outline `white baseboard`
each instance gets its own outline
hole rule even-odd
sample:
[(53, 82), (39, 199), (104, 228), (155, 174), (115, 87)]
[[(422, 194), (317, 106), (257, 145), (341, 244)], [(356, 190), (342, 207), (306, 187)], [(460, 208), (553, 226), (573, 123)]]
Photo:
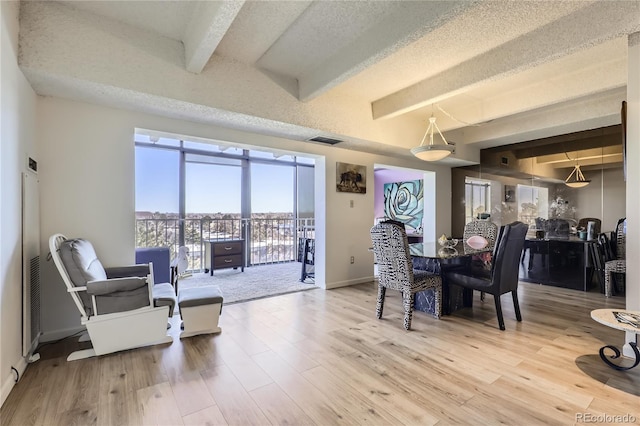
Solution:
[(325, 289), (331, 289), (348, 286), (365, 283), (373, 283), (375, 279), (373, 275), (370, 277), (363, 277), (355, 279), (335, 282), (331, 283), (326, 283)]
[[(3, 381), (0, 393), (0, 400), (1, 398), (0, 406), (3, 405), (8, 396), (10, 392), (16, 384), (16, 377), (15, 373), (12, 369), (10, 373)], [(27, 366), (27, 364), (24, 358), (20, 357), (17, 363), (13, 366), (18, 372), (19, 378), (22, 378)]]
[(86, 326), (79, 326), (75, 327), (66, 329), (49, 331), (43, 332), (40, 337), (39, 342), (42, 343), (54, 341), (61, 339), (86, 330)]

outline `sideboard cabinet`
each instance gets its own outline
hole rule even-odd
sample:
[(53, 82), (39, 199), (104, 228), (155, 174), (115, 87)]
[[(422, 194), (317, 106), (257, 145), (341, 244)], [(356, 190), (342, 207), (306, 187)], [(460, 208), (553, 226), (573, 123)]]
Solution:
[(593, 268), (590, 255), (596, 240), (585, 241), (573, 236), (572, 237), (551, 239), (525, 239), (521, 263), (519, 279), (526, 282), (530, 282), (585, 291), (589, 290), (592, 284)]
[(213, 276), (214, 270), (232, 268), (237, 269), (239, 266), (244, 273), (245, 262), (244, 239), (237, 239), (235, 240), (211, 240), (206, 242), (205, 247), (205, 271), (209, 272)]

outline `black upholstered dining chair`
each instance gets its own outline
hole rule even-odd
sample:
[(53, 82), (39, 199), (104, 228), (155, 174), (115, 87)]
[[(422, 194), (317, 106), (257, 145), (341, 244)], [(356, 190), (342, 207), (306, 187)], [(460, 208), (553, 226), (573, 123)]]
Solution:
[(447, 284), (458, 285), (467, 289), (478, 290), (493, 295), (500, 329), (505, 330), (500, 297), (503, 294), (511, 292), (517, 321), (522, 321), (517, 295), (518, 279), (520, 257), (528, 227), (525, 223), (516, 222), (500, 227), (497, 240), (494, 250), (490, 276), (473, 275), (472, 272), (456, 270), (446, 273)]
[(588, 218), (583, 218), (579, 219), (577, 226), (578, 229), (582, 229), (587, 230), (588, 224), (589, 222), (593, 222), (595, 226), (594, 231), (593, 231), (595, 236), (598, 236), (601, 232), (601, 219), (596, 218), (592, 218), (586, 217)]
[(604, 268), (606, 262), (614, 258), (609, 239), (606, 233), (600, 233), (597, 237), (596, 243), (589, 245), (591, 257), (591, 266), (599, 284), (600, 292), (604, 294), (605, 292), (605, 272)]
[(378, 293), (376, 309), (376, 315), (379, 320), (382, 316), (386, 289), (399, 290), (402, 294), (404, 313), (404, 329), (409, 330), (411, 325), (415, 293), (433, 288), (435, 293), (435, 307), (434, 316), (439, 319), (441, 311), (442, 289), (442, 281), (440, 276), (426, 271), (414, 270), (409, 250), (407, 234), (404, 227), (390, 221), (380, 223), (371, 228), (370, 232), (373, 245), (373, 251), (378, 270)]

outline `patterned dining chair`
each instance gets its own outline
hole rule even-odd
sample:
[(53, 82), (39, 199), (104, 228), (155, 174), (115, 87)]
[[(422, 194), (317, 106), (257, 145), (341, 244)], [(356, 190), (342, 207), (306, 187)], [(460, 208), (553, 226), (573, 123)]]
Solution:
[(614, 288), (613, 287), (611, 277), (613, 273), (626, 275), (626, 220), (621, 219), (618, 223), (616, 231), (616, 259), (605, 262), (604, 270), (605, 280), (605, 297), (612, 297)]
[(376, 317), (381, 320), (383, 311), (386, 289), (396, 290), (402, 293), (404, 312), (404, 329), (410, 330), (414, 303), (416, 292), (433, 289), (435, 293), (435, 307), (434, 314), (435, 318), (440, 318), (442, 299), (442, 281), (440, 275), (420, 270), (414, 270), (409, 250), (407, 234), (403, 227), (393, 223), (383, 222), (372, 227), (370, 232), (373, 245), (373, 250), (378, 269), (378, 292), (376, 308)]
[(464, 225), (463, 237), (466, 248), (467, 240), (471, 237), (477, 235), (484, 237), (488, 243), (488, 248), (492, 249), (494, 248), (498, 232), (498, 226), (494, 223), (489, 221), (483, 220), (474, 220)]

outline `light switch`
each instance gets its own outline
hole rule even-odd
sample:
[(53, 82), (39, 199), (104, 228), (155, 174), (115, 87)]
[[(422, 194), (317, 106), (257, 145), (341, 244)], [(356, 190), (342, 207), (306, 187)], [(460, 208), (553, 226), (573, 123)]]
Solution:
[(354, 200), (350, 200), (350, 207), (353, 208), (354, 206)]

